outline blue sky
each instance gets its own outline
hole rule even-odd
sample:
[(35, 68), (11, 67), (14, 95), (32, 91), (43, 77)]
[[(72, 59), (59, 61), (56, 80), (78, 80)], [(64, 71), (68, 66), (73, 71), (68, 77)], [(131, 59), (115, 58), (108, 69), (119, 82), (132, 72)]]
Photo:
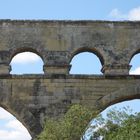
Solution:
[[(0, 0), (0, 19), (40, 19), (71, 20), (140, 20), (140, 1), (138, 0), (80, 0)], [(6, 112), (0, 107), (0, 140), (30, 140), (31, 138), (27, 132), (20, 123), (16, 121), (14, 117), (10, 116), (10, 114)], [(21, 55), (14, 58), (11, 63), (13, 71), (11, 73), (21, 74), (22, 73), (26, 73), (27, 67), (32, 66), (32, 68), (27, 72), (31, 73), (42, 73), (42, 64), (41, 59), (35, 55), (26, 53)], [(84, 54), (78, 55), (74, 57), (71, 63), (73, 65), (71, 73), (99, 74), (99, 71), (101, 68), (98, 58), (95, 57), (95, 55), (90, 55), (86, 53)], [(133, 66), (131, 73), (136, 74), (140, 74), (140, 55), (137, 55), (132, 61), (131, 63)], [(119, 104), (118, 107), (125, 105), (130, 105), (136, 111), (140, 111), (139, 108), (140, 104), (138, 100), (135, 100), (130, 102)], [(94, 63), (89, 63), (90, 59), (94, 59)], [(85, 63), (87, 66), (84, 65), (83, 57), (85, 61), (85, 57), (87, 57)], [(19, 60), (23, 61), (19, 64)], [(37, 66), (33, 65), (37, 62)], [(39, 67), (41, 70), (40, 72)], [(28, 64), (27, 62), (28, 59)]]
[(132, 9), (137, 8), (140, 6), (140, 1), (138, 0), (111, 0), (0, 0), (0, 18), (3, 19), (52, 19), (90, 19), (95, 20), (99, 19), (102, 20), (107, 19), (114, 20), (109, 16), (110, 12), (114, 9), (118, 9), (121, 13), (126, 14), (128, 14)]

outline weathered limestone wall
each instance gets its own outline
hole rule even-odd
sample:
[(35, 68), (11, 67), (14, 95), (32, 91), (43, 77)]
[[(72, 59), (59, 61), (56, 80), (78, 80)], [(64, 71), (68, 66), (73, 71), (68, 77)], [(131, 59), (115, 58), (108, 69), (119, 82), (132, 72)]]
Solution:
[(11, 60), (14, 55), (20, 52), (27, 51), (32, 51), (40, 55), (44, 62), (44, 70), (46, 74), (57, 73), (68, 74), (70, 67), (70, 62), (74, 55), (80, 52), (87, 51), (93, 52), (98, 56), (101, 61), (103, 67), (102, 70), (106, 75), (128, 74), (130, 68), (129, 63), (133, 55), (139, 51), (140, 41), (140, 22), (123, 22), (101, 21), (21, 21), (1, 20), (0, 23), (0, 74), (8, 74), (10, 69), (9, 64)]
[(60, 75), (45, 76), (41, 75), (25, 75), (23, 76), (9, 76), (1, 78), (0, 83), (0, 97), (1, 105), (18, 118), (25, 126), (29, 131), (33, 138), (42, 130), (42, 122), (46, 115), (52, 117), (57, 117), (65, 113), (71, 104), (79, 103), (84, 105), (91, 106), (97, 109), (103, 110), (110, 105), (118, 102), (130, 99), (139, 98), (140, 96), (140, 87), (139, 89), (140, 81), (140, 76), (111, 76), (107, 77), (103, 76), (92, 76)]
[[(42, 123), (45, 116), (56, 117), (65, 113), (70, 105), (78, 103), (94, 107), (96, 109), (102, 110), (114, 103), (131, 99), (140, 98), (140, 76), (129, 76), (129, 70), (131, 66), (129, 64), (132, 57), (136, 54), (140, 52), (140, 22), (123, 22), (101, 21), (22, 21), (0, 20), (0, 105), (14, 115), (23, 123), (30, 133), (33, 139), (42, 131)], [(13, 57), (19, 52), (31, 51), (39, 55), (44, 62), (44, 75), (24, 75), (20, 76), (16, 75), (10, 75), (9, 73), (11, 69), (10, 64)], [(88, 52), (86, 51), (96, 54), (99, 58), (101, 62), (103, 75), (99, 76), (91, 75), (87, 76), (83, 75), (69, 75), (70, 63), (73, 57), (80, 52)]]

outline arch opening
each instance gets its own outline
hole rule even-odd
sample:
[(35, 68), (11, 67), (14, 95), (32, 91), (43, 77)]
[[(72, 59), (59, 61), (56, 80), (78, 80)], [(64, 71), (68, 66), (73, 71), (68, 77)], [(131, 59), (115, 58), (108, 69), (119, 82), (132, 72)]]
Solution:
[(130, 61), (130, 65), (132, 66), (129, 73), (131, 75), (140, 75), (140, 53), (135, 53), (132, 57)]
[[(139, 115), (140, 110), (139, 105), (140, 107), (140, 99), (134, 98), (135, 99), (130, 99), (125, 101), (121, 101), (117, 103), (115, 103), (111, 105), (110, 105), (99, 113), (97, 117), (98, 118), (93, 118), (89, 124), (89, 126), (85, 133), (83, 137), (85, 138), (83, 139), (89, 140), (93, 140), (97, 139), (102, 140), (103, 138), (103, 136), (93, 137), (94, 133), (96, 135), (97, 133), (95, 132), (99, 130), (99, 129), (104, 127), (106, 122), (111, 120), (115, 125), (115, 123), (119, 123), (123, 120), (120, 119), (128, 119), (128, 117), (133, 115), (134, 116)], [(125, 115), (125, 112), (128, 116), (123, 116), (122, 114), (124, 114)], [(112, 112), (113, 114), (110, 113)], [(120, 112), (122, 113), (121, 115)], [(119, 117), (121, 118), (116, 118)], [(107, 125), (106, 128), (107, 130)], [(102, 116), (102, 120), (101, 118)]]
[(72, 59), (70, 65), (71, 63), (72, 67), (70, 71), (70, 74), (102, 74), (101, 70), (102, 68), (102, 64), (103, 62), (98, 55), (95, 55), (97, 54), (92, 52), (86, 51), (82, 51), (84, 52), (79, 52), (74, 55)]
[(5, 140), (30, 140), (32, 139), (31, 136), (28, 131), (21, 122), (20, 122), (15, 118), (17, 117), (15, 117), (6, 110), (4, 108), (0, 107), (0, 139)]
[(10, 74), (41, 74), (45, 73), (43, 71), (43, 67), (44, 63), (41, 57), (36, 53), (28, 51), (23, 51), (25, 52), (16, 53), (12, 58), (10, 63), (11, 67), (11, 70)]

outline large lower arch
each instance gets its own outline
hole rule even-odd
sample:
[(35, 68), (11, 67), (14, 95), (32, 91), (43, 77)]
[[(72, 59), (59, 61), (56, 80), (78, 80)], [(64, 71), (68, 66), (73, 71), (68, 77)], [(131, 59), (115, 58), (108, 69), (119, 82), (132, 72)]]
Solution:
[(98, 106), (101, 111), (114, 104), (121, 102), (130, 100), (135, 99), (140, 99), (140, 88), (139, 84), (135, 84), (137, 85), (133, 85), (122, 88), (103, 97), (98, 100), (98, 105), (100, 106)]
[(30, 134), (29, 133), (29, 132), (20, 121), (16, 120), (18, 119), (14, 117), (16, 116), (14, 116), (9, 112), (3, 108), (1, 106), (0, 109), (0, 139), (3, 140), (30, 140), (32, 139)]
[(3, 103), (0, 104), (0, 107), (4, 108), (7, 111), (13, 115), (17, 120), (23, 124), (23, 125), (28, 131), (32, 138), (32, 140), (34, 140), (38, 134), (42, 131), (42, 127), (37, 119), (29, 110), (29, 109), (24, 106), (21, 105), (21, 101), (20, 103), (14, 101), (13, 103), (12, 101), (8, 103), (7, 104)]

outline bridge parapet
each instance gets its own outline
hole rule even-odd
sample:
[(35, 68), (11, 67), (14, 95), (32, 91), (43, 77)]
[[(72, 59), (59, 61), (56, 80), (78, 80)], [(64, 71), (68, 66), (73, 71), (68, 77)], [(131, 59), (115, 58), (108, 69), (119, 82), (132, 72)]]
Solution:
[(15, 55), (21, 52), (29, 51), (38, 54), (42, 59), (44, 63), (44, 72), (47, 74), (68, 74), (70, 67), (70, 63), (73, 57), (79, 53), (84, 52), (90, 52), (95, 54), (99, 59), (103, 67), (102, 70), (103, 73), (109, 75), (128, 75), (129, 69), (130, 69), (129, 65), (130, 61), (134, 55), (140, 52), (139, 45), (140, 47), (140, 22), (124, 22), (102, 21), (28, 21), (0, 20), (0, 74), (8, 74), (10, 70), (10, 66), (8, 66)]

